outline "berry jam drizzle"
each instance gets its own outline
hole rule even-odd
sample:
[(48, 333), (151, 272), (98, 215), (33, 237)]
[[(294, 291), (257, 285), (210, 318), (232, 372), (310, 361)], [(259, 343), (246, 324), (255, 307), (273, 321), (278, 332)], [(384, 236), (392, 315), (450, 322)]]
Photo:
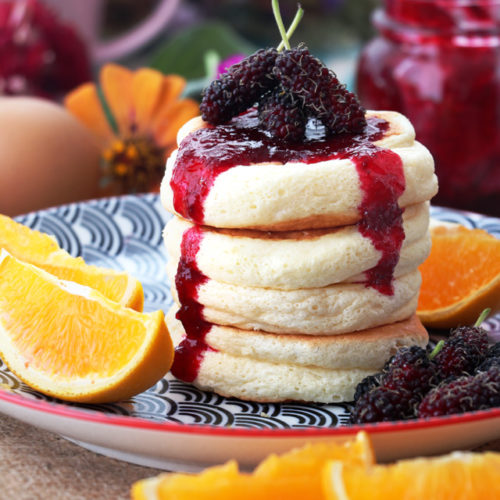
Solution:
[[(306, 141), (296, 144), (285, 143), (274, 138), (258, 127), (258, 120), (255, 112), (251, 111), (234, 119), (228, 125), (198, 129), (185, 138), (181, 144), (170, 183), (173, 191), (175, 210), (185, 218), (199, 224), (204, 224), (203, 204), (217, 176), (236, 165), (249, 165), (267, 162), (300, 162), (308, 164), (335, 159), (348, 159), (355, 164), (363, 194), (362, 200), (358, 208), (362, 218), (358, 224), (359, 232), (370, 240), (381, 256), (376, 266), (365, 273), (367, 285), (386, 295), (393, 295), (393, 274), (404, 238), (402, 211), (397, 202), (405, 187), (403, 168), (400, 157), (390, 150), (378, 147), (372, 143), (382, 138), (390, 125), (384, 120), (370, 116), (364, 131), (359, 134), (343, 134), (327, 137), (319, 136), (323, 131), (308, 130)], [(202, 235), (201, 231), (196, 226), (183, 233), (181, 256), (176, 278), (176, 285), (181, 306), (177, 316), (183, 324), (187, 336), (176, 349), (176, 357), (172, 371), (175, 376), (186, 381), (194, 381), (203, 355), (208, 347), (204, 340), (211, 326), (203, 318), (203, 306), (196, 301), (198, 287), (208, 279), (197, 267), (196, 258)]]
[(405, 236), (402, 218), (402, 210), (396, 202), (405, 189), (404, 174), (400, 157), (391, 151), (375, 147), (374, 154), (366, 153), (357, 157), (355, 161), (363, 194), (363, 198), (359, 207), (362, 218), (358, 224), (358, 229), (363, 236), (369, 238), (376, 249), (382, 254), (376, 266), (365, 272), (366, 280), (366, 285), (371, 287), (386, 295), (393, 295), (393, 276), (394, 270), (399, 260), (400, 250)]
[(174, 376), (187, 382), (193, 382), (197, 376), (205, 351), (210, 348), (205, 342), (205, 338), (212, 325), (203, 319), (203, 307), (197, 300), (199, 287), (209, 279), (199, 270), (196, 261), (196, 256), (199, 250), (202, 237), (202, 233), (197, 225), (184, 232), (181, 245), (181, 257), (179, 262), (175, 280), (178, 296), (181, 306), (175, 317), (182, 322), (187, 335), (176, 348), (174, 362), (171, 371)]

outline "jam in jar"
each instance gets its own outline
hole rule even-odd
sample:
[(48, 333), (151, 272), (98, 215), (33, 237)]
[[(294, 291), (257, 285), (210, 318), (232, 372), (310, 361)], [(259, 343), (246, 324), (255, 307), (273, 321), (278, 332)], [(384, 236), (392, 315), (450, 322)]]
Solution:
[(429, 148), (435, 159), (440, 190), (433, 203), (500, 216), (500, 0), (386, 0), (383, 8), (376, 11), (373, 20), (380, 35), (366, 46), (361, 55), (357, 75), (357, 92), (364, 106), (369, 109), (396, 110), (406, 115), (412, 122), (416, 130), (418, 140)]

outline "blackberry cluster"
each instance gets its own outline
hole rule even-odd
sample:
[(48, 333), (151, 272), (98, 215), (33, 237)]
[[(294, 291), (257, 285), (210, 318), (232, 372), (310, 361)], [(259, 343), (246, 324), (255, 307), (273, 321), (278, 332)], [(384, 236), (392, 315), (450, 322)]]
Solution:
[(476, 374), (482, 372), (488, 371), (491, 367), (495, 366), (499, 366), (500, 368), (500, 357), (489, 357), (491, 358), (486, 358), (480, 365), (476, 367), (475, 372)]
[(477, 365), (479, 361), (476, 349), (470, 346), (460, 338), (449, 338), (445, 343), (441, 351), (436, 357), (436, 361), (438, 364), (442, 374), (443, 378), (454, 377), (466, 374), (471, 373)]
[(485, 330), (478, 327), (459, 327), (451, 332), (450, 336), (446, 341), (442, 349), (437, 355), (435, 359), (443, 378), (454, 377), (466, 374), (472, 374), (477, 366), (484, 360), (488, 349), (488, 338)]
[(486, 353), (485, 357), (488, 358), (500, 358), (500, 342), (497, 342), (489, 347)]
[(488, 348), (488, 338), (486, 330), (478, 327), (460, 327), (451, 331), (450, 336), (444, 343), (440, 351), (431, 360), (430, 352), (417, 346), (401, 348), (386, 364), (381, 372), (366, 378), (358, 385), (354, 398), (354, 407), (351, 417), (352, 423), (361, 423), (440, 415), (500, 406), (500, 342)]
[(284, 51), (277, 56), (274, 73), (284, 88), (291, 92), (300, 99), (303, 107), (307, 110), (309, 114), (319, 119), (331, 133), (360, 132), (366, 124), (364, 115), (365, 111), (361, 106), (354, 94), (348, 92), (338, 80), (335, 74), (327, 68), (304, 47), (300, 47)]
[(391, 359), (386, 366), (384, 375), (381, 380), (381, 385), (389, 388), (395, 390), (403, 389), (412, 393), (416, 396), (422, 396), (428, 392), (431, 386), (437, 383), (436, 365), (428, 356), (426, 350), (418, 346), (412, 346), (400, 349)]
[(460, 338), (471, 347), (473, 347), (480, 354), (484, 355), (488, 349), (488, 336), (486, 330), (480, 327), (472, 326), (461, 326), (454, 329), (450, 332), (450, 338)]
[(443, 383), (429, 392), (418, 407), (418, 417), (428, 417), (446, 415), (478, 410), (487, 409), (500, 406), (500, 366), (493, 366), (486, 371), (473, 376), (464, 376), (451, 381)]
[(306, 126), (307, 118), (301, 107), (297, 105), (297, 102), (293, 95), (281, 88), (277, 87), (262, 98), (259, 104), (259, 121), (261, 126), (270, 132), (274, 136), (283, 140), (293, 142), (298, 141), (304, 136)]
[(487, 371), (493, 366), (500, 366), (500, 342), (492, 345), (486, 352), (485, 358), (483, 362), (477, 366), (475, 372), (477, 373)]
[(204, 91), (200, 109), (204, 120), (214, 125), (223, 124), (258, 103), (260, 124), (276, 137), (289, 141), (297, 141), (304, 137), (308, 118), (318, 119), (325, 127), (327, 133), (352, 133), (361, 132), (366, 124), (365, 113), (355, 95), (348, 91), (338, 80), (334, 73), (327, 68), (303, 46), (278, 53), (275, 49), (262, 49), (232, 67)]
[(351, 418), (352, 423), (366, 423), (383, 420), (372, 420), (379, 417), (385, 420), (396, 420), (408, 418), (415, 416), (415, 409), (431, 387), (437, 383), (436, 365), (428, 356), (426, 350), (418, 346), (402, 347), (386, 364), (382, 372), (366, 378), (357, 386), (354, 399), (355, 403)]
[(355, 403), (366, 393), (379, 386), (380, 385), (380, 381), (384, 373), (377, 373), (377, 374), (366, 377), (357, 385), (353, 399)]
[(276, 86), (277, 81), (273, 74), (273, 69), (278, 52), (273, 48), (259, 50), (239, 63), (234, 65), (218, 79), (213, 81), (209, 87), (205, 89), (200, 107), (203, 120), (215, 125), (226, 123), (231, 119), (249, 108), (267, 91)]
[(382, 386), (378, 386), (361, 395), (351, 414), (351, 420), (352, 424), (371, 423), (385, 421), (392, 421), (411, 417), (414, 413), (411, 394), (403, 390), (393, 390)]

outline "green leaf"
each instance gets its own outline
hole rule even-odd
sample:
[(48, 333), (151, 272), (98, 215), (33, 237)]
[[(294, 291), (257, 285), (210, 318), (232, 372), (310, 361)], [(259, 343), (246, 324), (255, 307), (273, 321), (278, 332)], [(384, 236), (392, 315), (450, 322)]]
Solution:
[(206, 77), (205, 70), (205, 54), (209, 51), (215, 52), (222, 60), (233, 54), (239, 53), (247, 55), (255, 51), (256, 47), (241, 37), (228, 26), (222, 23), (211, 22), (195, 26), (183, 31), (158, 50), (152, 59), (151, 66), (167, 74), (172, 73), (178, 74), (189, 80), (196, 80)]

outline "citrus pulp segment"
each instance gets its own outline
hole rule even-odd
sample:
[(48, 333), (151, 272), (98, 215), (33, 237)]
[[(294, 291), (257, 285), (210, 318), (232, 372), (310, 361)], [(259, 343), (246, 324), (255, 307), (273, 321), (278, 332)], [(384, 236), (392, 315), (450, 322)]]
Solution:
[(430, 256), (420, 267), (422, 282), (417, 313), (424, 325), (436, 328), (449, 328), (459, 325), (473, 324), (485, 308), (492, 308), (492, 315), (500, 310), (500, 240), (480, 229), (469, 229), (459, 225), (436, 225), (431, 229), (432, 245)]
[(62, 280), (32, 265), (24, 263), (2, 250), (0, 254), (0, 356), (12, 372), (31, 387), (45, 394), (71, 401), (100, 403), (126, 399), (147, 389), (159, 380), (170, 368), (173, 358), (173, 346), (165, 324), (163, 312), (140, 313), (109, 300), (97, 291), (79, 284)]
[(81, 257), (73, 257), (67, 252), (59, 247), (55, 239), (48, 235), (29, 228), (0, 213), (0, 249), (3, 248), (18, 259), (35, 265), (62, 279), (76, 282), (98, 290), (109, 299), (138, 311), (142, 311), (144, 300), (143, 288), (140, 282), (126, 273), (86, 264)]

